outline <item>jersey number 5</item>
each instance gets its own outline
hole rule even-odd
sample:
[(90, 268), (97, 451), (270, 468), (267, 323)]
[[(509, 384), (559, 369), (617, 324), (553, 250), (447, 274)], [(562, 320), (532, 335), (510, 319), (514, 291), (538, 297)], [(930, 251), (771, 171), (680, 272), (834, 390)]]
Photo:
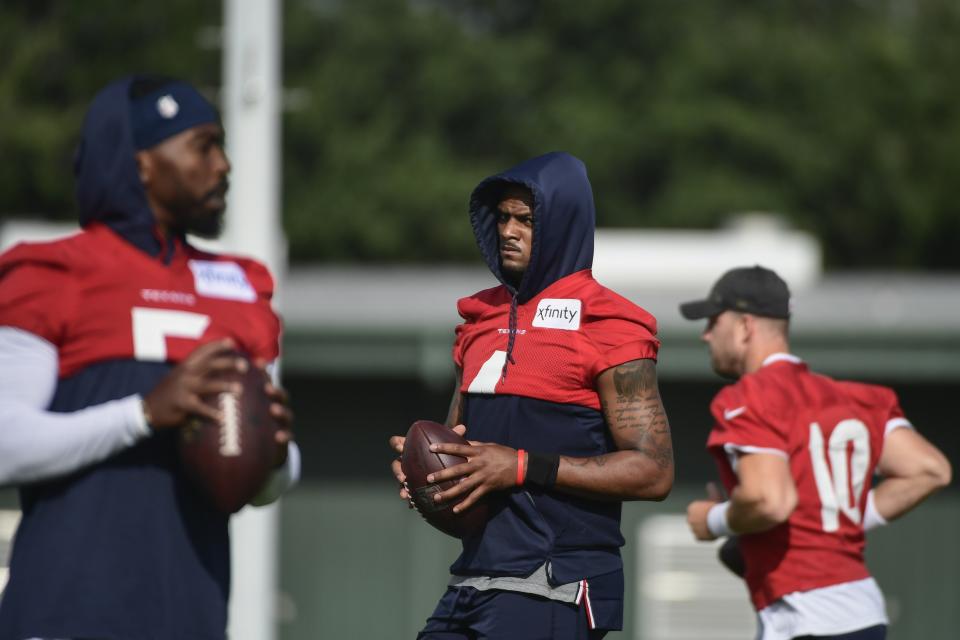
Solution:
[(822, 430), (819, 424), (815, 422), (810, 424), (809, 448), (816, 485), (821, 504), (822, 527), (827, 533), (839, 530), (839, 511), (843, 512), (852, 522), (859, 524), (861, 520), (860, 504), (869, 467), (870, 453), (869, 433), (865, 423), (856, 419), (846, 419), (839, 422), (832, 431), (826, 447)]
[(142, 361), (165, 361), (167, 357), (166, 337), (174, 337), (193, 339), (200, 339), (210, 322), (210, 316), (189, 312), (155, 308), (133, 307), (132, 311), (133, 342), (135, 359)]

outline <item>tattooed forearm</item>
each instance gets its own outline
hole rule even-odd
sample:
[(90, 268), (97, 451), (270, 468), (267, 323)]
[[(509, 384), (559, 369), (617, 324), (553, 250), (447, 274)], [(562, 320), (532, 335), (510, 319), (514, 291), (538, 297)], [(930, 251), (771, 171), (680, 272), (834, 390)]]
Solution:
[(635, 449), (642, 453), (655, 462), (659, 469), (666, 469), (672, 465), (673, 461), (673, 457), (672, 446), (669, 439), (664, 442), (647, 442), (647, 437), (645, 437), (643, 442)]
[(602, 455), (586, 458), (573, 458), (565, 456), (561, 456), (561, 460), (575, 467), (585, 467), (589, 465), (593, 465), (599, 467), (604, 467), (608, 461), (609, 454), (602, 454)]
[(608, 435), (617, 449), (601, 455), (588, 457), (561, 457), (556, 487), (562, 491), (595, 499), (624, 500), (662, 500), (670, 493), (674, 477), (673, 456), (669, 426), (657, 387), (655, 363), (651, 360), (639, 359), (605, 370), (596, 379), (598, 396)]
[(610, 429), (628, 442), (634, 450), (641, 452), (655, 462), (661, 470), (672, 464), (672, 448), (668, 420), (657, 388), (655, 364), (648, 359), (622, 364), (613, 371), (614, 396), (603, 399), (601, 403), (604, 415)]

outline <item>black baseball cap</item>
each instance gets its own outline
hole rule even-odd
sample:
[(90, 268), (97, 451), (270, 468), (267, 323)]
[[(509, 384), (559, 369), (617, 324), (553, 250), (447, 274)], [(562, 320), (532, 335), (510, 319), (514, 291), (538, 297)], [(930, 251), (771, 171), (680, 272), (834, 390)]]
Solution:
[(688, 302), (680, 305), (680, 312), (686, 319), (693, 320), (708, 318), (727, 310), (731, 310), (754, 315), (788, 320), (790, 316), (790, 294), (787, 284), (772, 270), (757, 266), (736, 268), (726, 272), (714, 285), (706, 299)]

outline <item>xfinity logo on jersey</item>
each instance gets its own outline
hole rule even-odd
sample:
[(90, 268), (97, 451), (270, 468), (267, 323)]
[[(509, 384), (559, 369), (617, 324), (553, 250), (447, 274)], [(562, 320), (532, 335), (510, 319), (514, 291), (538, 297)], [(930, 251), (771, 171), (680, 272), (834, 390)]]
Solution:
[(537, 327), (568, 330), (578, 330), (580, 326), (581, 308), (581, 299), (543, 299), (538, 304), (532, 326)]
[(243, 270), (237, 263), (229, 262), (190, 260), (189, 266), (194, 276), (196, 292), (201, 295), (210, 297), (248, 302), (256, 301), (256, 295)]

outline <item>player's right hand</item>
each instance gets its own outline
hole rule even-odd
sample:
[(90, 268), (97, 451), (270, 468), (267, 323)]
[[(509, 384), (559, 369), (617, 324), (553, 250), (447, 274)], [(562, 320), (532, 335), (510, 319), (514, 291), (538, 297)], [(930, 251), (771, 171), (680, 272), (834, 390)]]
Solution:
[(399, 454), (391, 461), (391, 469), (399, 485), (399, 492), (400, 498), (408, 502), (412, 506), (412, 501), (408, 490), (405, 483), (406, 478), (401, 467), (401, 458), (405, 437), (401, 436), (391, 436), (389, 440), (390, 447)]
[(212, 420), (220, 420), (219, 411), (203, 401), (202, 397), (227, 392), (240, 392), (236, 384), (220, 379), (219, 375), (232, 371), (242, 373), (248, 366), (247, 362), (235, 355), (236, 345), (228, 338), (204, 344), (194, 350), (188, 357), (173, 368), (144, 399), (145, 412), (148, 416), (150, 426), (155, 429), (180, 427), (191, 416), (205, 417)]
[(696, 539), (702, 541), (708, 541), (715, 540), (716, 536), (710, 531), (707, 522), (707, 515), (709, 511), (717, 502), (713, 500), (697, 500), (690, 503), (687, 508), (687, 521), (690, 529)]
[[(391, 436), (389, 440), (389, 445), (398, 455), (391, 463), (391, 469), (399, 485), (399, 494), (400, 498), (407, 502), (411, 508), (415, 508), (406, 484), (406, 477), (401, 468), (401, 459), (405, 438), (404, 436)], [(453, 427), (453, 431), (462, 436), (466, 433), (466, 426), (461, 424)]]
[(706, 491), (708, 496), (707, 500), (699, 500), (691, 502), (688, 506), (687, 511), (687, 521), (692, 533), (697, 540), (704, 541), (708, 541), (716, 539), (707, 525), (707, 515), (710, 509), (716, 504), (725, 500), (724, 492), (717, 483), (711, 481), (706, 484)]

